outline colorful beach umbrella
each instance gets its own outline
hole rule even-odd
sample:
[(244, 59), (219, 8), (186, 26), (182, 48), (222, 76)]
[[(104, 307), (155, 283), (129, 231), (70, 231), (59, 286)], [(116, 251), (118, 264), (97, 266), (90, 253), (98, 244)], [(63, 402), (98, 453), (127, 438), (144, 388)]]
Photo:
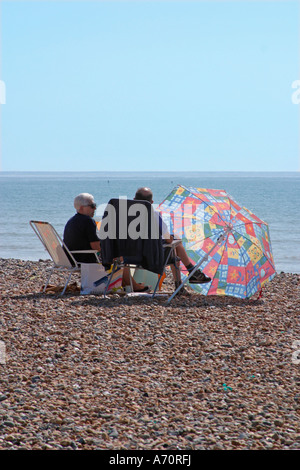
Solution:
[[(204, 284), (189, 284), (193, 289), (205, 295), (228, 295), (240, 298), (249, 298), (261, 290), (265, 283), (275, 277), (275, 269), (271, 246), (268, 224), (257, 217), (249, 210), (241, 206), (224, 190), (187, 187), (178, 184), (157, 208), (169, 228), (170, 232), (181, 238), (186, 251), (191, 261), (212, 279), (210, 283)], [(183, 278), (188, 278), (189, 273), (181, 263), (181, 270)]]

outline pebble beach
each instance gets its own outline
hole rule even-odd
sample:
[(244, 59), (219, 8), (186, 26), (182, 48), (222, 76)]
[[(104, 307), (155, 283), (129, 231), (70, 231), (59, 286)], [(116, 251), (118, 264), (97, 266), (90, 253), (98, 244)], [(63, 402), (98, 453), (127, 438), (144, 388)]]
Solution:
[[(29, 261), (0, 258), (0, 450), (284, 450), (300, 450), (300, 444), (300, 351), (300, 274), (279, 273), (264, 289), (262, 297), (245, 300), (229, 297), (202, 296), (188, 288), (188, 295), (175, 297), (169, 305), (163, 295), (153, 300), (146, 296), (133, 297), (115, 294), (106, 297), (80, 294), (80, 277), (73, 276), (69, 289), (63, 297), (56, 290), (40, 291), (52, 262), (47, 260)], [(169, 273), (163, 285), (163, 293), (172, 292), (173, 284)], [(50, 280), (52, 285), (63, 285), (63, 278), (56, 275)]]

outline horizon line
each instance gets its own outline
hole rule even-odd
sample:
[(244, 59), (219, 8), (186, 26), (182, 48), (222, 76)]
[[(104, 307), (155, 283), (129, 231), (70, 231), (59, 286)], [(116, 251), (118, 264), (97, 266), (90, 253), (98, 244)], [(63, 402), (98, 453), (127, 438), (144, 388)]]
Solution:
[(0, 170), (0, 174), (3, 173), (132, 173), (189, 173), (193, 172), (202, 173), (296, 173), (300, 172), (300, 169), (296, 170), (198, 170), (193, 169), (189, 170), (133, 170), (135, 171), (129, 170)]

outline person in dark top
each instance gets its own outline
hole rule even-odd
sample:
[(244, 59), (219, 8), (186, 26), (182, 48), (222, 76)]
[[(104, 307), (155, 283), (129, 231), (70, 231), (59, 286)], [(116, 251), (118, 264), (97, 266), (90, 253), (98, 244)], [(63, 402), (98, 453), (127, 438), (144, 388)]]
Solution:
[[(63, 240), (70, 251), (79, 250), (96, 250), (100, 253), (100, 240), (97, 235), (96, 224), (93, 218), (96, 209), (96, 205), (93, 196), (87, 193), (82, 193), (74, 198), (74, 206), (77, 212), (67, 223), (64, 230)], [(74, 254), (75, 259), (79, 262), (84, 263), (94, 263), (96, 259), (93, 253), (89, 254)]]
[[(96, 208), (96, 204), (92, 195), (88, 193), (82, 193), (74, 198), (74, 206), (76, 210), (76, 214), (68, 220), (64, 228), (63, 241), (70, 251), (85, 250), (96, 250), (101, 253), (100, 240), (97, 234), (97, 229), (96, 224), (93, 218)], [(79, 263), (96, 263), (96, 258), (93, 253), (81, 254), (72, 254)], [(132, 278), (132, 284), (134, 292), (145, 292), (150, 288), (142, 283), (138, 283)], [(123, 273), (123, 286), (130, 285), (130, 273), (129, 269), (125, 267)]]

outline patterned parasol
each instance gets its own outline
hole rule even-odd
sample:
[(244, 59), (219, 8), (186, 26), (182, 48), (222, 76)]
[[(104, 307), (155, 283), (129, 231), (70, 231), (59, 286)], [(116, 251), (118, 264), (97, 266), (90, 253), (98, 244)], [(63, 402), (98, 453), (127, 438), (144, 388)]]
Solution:
[[(206, 284), (190, 284), (193, 289), (205, 295), (228, 295), (240, 298), (249, 298), (261, 290), (265, 283), (275, 277), (275, 269), (270, 240), (268, 224), (257, 217), (249, 210), (241, 206), (224, 190), (187, 187), (178, 184), (157, 208), (169, 228), (170, 232), (181, 238), (186, 251), (191, 261), (213, 280)], [(184, 278), (188, 277), (188, 273), (185, 267), (181, 264), (181, 271)]]

